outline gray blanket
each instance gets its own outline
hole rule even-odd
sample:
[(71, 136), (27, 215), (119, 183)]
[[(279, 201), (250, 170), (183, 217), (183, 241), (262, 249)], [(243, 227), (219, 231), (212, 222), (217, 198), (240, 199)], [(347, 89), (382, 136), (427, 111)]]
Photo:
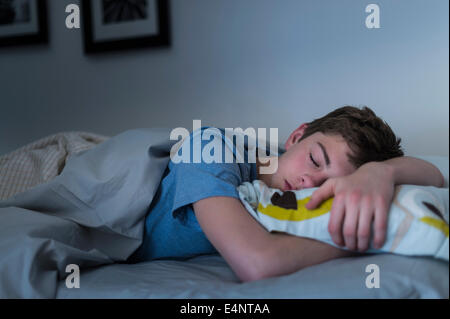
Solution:
[(58, 282), (67, 277), (66, 266), (74, 263), (82, 269), (125, 261), (139, 246), (142, 242), (144, 217), (155, 193), (168, 162), (170, 149), (173, 144), (168, 138), (170, 131), (166, 129), (138, 129), (125, 132), (112, 138), (92, 149), (77, 154), (68, 161), (60, 175), (48, 182), (37, 186), (6, 200), (0, 202), (0, 298), (56, 298)]

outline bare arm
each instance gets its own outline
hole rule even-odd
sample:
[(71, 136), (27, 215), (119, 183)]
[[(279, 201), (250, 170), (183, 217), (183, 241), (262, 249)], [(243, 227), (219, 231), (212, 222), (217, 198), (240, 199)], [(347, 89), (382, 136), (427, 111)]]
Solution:
[(440, 187), (443, 187), (444, 183), (444, 178), (441, 172), (435, 166), (428, 162), (423, 160), (407, 156), (403, 156), (384, 161), (383, 163), (391, 167), (393, 171), (394, 184), (409, 184)]
[(344, 251), (327, 244), (313, 240), (279, 233), (269, 233), (256, 221), (251, 217), (238, 199), (227, 197), (211, 197), (194, 203), (194, 210), (199, 223), (209, 240), (224, 258), (239, 278), (243, 281), (250, 281), (264, 278), (292, 273), (306, 267), (335, 258), (350, 256), (350, 252)]
[(370, 162), (361, 166), (351, 175), (328, 179), (319, 189), (314, 192), (310, 201), (306, 206), (309, 210), (315, 208), (323, 201), (330, 197), (335, 197), (331, 211), (328, 229), (335, 244), (345, 246), (351, 250), (357, 249), (362, 252), (368, 249), (371, 236), (371, 225), (374, 224), (374, 248), (380, 248), (384, 244), (387, 227), (388, 213), (394, 194), (394, 185), (409, 184), (440, 187), (444, 186), (444, 179), (440, 171), (431, 163), (412, 157), (398, 157), (382, 162)]

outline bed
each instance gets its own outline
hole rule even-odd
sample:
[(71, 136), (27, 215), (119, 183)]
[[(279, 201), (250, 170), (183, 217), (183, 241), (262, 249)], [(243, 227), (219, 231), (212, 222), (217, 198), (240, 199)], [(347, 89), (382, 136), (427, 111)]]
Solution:
[[(449, 298), (449, 262), (426, 257), (411, 257), (389, 254), (382, 254), (336, 259), (298, 271), (292, 274), (242, 284), (220, 255), (206, 255), (184, 260), (160, 260), (130, 264), (127, 260), (140, 245), (143, 233), (143, 219), (163, 173), (173, 141), (168, 140), (169, 129), (137, 129), (124, 132), (111, 138), (88, 132), (63, 132), (39, 140), (0, 157), (0, 298), (7, 298), (192, 298), (269, 299), (327, 298)], [(448, 157), (430, 156), (418, 156), (435, 164), (445, 176), (445, 187), (448, 188)], [(371, 274), (369, 265), (376, 265), (379, 271), (379, 288), (369, 288), (366, 281)], [(79, 267), (79, 289), (70, 285), (67, 280), (73, 273), (67, 270), (68, 264)]]

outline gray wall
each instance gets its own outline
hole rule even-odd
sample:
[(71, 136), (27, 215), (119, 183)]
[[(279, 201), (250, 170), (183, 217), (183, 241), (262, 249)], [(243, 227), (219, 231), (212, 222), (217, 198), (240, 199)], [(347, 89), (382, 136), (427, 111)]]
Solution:
[(202, 124), (223, 127), (278, 127), (280, 140), (284, 140), (300, 123), (309, 121), (345, 104), (371, 106), (403, 139), (407, 154), (449, 155), (449, 83), (448, 0), (391, 0), (377, 1), (381, 10), (381, 29), (366, 29), (364, 22), (366, 17), (365, 6), (375, 1), (336, 0), (171, 0), (172, 45), (170, 49), (133, 51), (92, 57), (83, 55), (81, 30), (68, 30), (65, 26), (65, 6), (76, 0), (49, 0), (50, 44), (46, 47), (0, 49), (0, 155), (44, 136), (62, 131), (88, 131), (112, 136), (128, 129), (139, 127), (184, 127), (191, 129), (193, 119), (202, 119)]

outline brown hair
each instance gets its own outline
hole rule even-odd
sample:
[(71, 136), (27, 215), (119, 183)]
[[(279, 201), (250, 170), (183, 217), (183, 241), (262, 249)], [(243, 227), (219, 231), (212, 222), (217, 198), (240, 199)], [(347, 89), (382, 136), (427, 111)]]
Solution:
[(361, 109), (351, 106), (345, 106), (335, 110), (320, 118), (308, 123), (301, 140), (317, 132), (329, 135), (340, 135), (345, 139), (353, 154), (348, 154), (350, 162), (357, 168), (365, 163), (373, 161), (383, 161), (392, 158), (404, 155), (400, 145), (401, 138), (397, 138), (389, 125), (375, 114), (370, 108), (365, 106)]

